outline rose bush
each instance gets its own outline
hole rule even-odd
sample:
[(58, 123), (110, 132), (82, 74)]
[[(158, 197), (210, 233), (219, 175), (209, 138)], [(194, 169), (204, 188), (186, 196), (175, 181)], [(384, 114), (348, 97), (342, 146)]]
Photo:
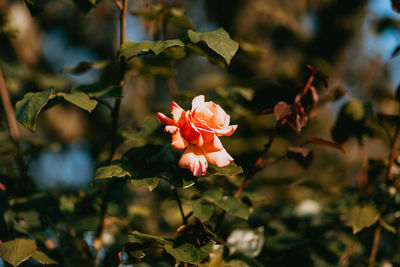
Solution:
[(205, 174), (208, 166), (207, 161), (214, 165), (221, 167), (227, 166), (230, 162), (234, 160), (227, 152), (220, 141), (219, 136), (231, 136), (235, 131), (238, 125), (229, 125), (230, 121), (230, 116), (218, 105), (211, 101), (205, 102), (204, 95), (199, 95), (192, 100), (192, 106), (191, 110), (185, 111), (176, 103), (172, 101), (171, 109), (172, 119), (161, 113), (157, 113), (157, 117), (160, 122), (166, 124), (165, 131), (172, 134), (172, 146), (177, 149), (186, 149), (183, 154), (179, 162), (180, 168), (187, 168), (196, 176), (201, 176)]

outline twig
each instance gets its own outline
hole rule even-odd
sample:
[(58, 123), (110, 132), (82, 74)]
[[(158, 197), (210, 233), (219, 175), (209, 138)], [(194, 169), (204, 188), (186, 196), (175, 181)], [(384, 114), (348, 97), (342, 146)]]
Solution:
[(184, 214), (184, 213), (181, 201), (176, 188), (173, 188), (172, 190), (174, 193), (176, 199), (178, 203), (179, 209), (182, 217), (183, 225), (186, 225), (187, 223), (187, 218)]
[(375, 231), (373, 245), (372, 247), (370, 256), (369, 261), (369, 267), (371, 267), (375, 266), (376, 258), (377, 253), (378, 251), (381, 235), (381, 231), (382, 227), (381, 224), (378, 223), (377, 227)]

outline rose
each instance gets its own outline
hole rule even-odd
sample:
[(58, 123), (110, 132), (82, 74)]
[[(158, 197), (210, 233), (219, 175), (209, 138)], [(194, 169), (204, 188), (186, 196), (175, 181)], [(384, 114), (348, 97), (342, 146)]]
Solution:
[(185, 111), (177, 104), (173, 101), (171, 107), (172, 119), (161, 113), (157, 113), (157, 117), (160, 122), (166, 124), (165, 131), (172, 134), (172, 146), (177, 149), (186, 149), (183, 154), (179, 162), (180, 168), (187, 168), (196, 176), (201, 176), (205, 174), (208, 166), (207, 161), (219, 167), (227, 166), (234, 159), (227, 153), (218, 137), (221, 136), (231, 136), (235, 131), (238, 125), (229, 125), (230, 121), (230, 116), (218, 105), (210, 101), (205, 103), (203, 95), (199, 95), (192, 100), (192, 106), (191, 110)]

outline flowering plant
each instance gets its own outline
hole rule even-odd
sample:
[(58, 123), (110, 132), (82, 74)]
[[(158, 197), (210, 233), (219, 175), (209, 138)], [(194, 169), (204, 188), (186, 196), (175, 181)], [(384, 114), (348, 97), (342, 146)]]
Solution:
[(187, 168), (196, 176), (201, 176), (205, 175), (208, 165), (207, 161), (219, 167), (224, 167), (234, 160), (227, 152), (220, 141), (219, 136), (231, 136), (235, 131), (238, 125), (229, 125), (230, 121), (230, 116), (218, 105), (211, 101), (205, 102), (204, 94), (193, 98), (191, 110), (185, 111), (173, 101), (171, 107), (171, 112), (173, 119), (169, 118), (162, 113), (158, 113), (157, 117), (160, 122), (166, 124), (165, 131), (172, 134), (172, 146), (177, 149), (186, 149), (183, 154), (179, 162), (180, 168)]

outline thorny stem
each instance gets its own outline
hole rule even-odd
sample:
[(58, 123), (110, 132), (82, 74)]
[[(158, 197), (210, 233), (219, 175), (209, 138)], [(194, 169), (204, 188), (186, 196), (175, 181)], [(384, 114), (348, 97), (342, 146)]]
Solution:
[(179, 207), (183, 223), (183, 225), (186, 225), (187, 223), (187, 218), (184, 214), (184, 213), (181, 201), (176, 188), (173, 188), (172, 191), (173, 191)]
[(375, 231), (373, 244), (369, 260), (369, 267), (371, 267), (375, 266), (376, 256), (378, 251), (381, 235), (381, 231), (382, 227), (381, 224), (378, 224)]
[[(96, 238), (94, 244), (96, 251), (95, 262), (96, 260), (96, 265), (99, 265), (100, 259), (99, 257), (102, 244), (102, 239), (104, 231), (105, 225), (106, 213), (110, 196), (111, 191), (110, 187), (103, 186), (104, 197), (101, 203), (100, 212), (100, 223), (98, 228), (96, 232)], [(119, 116), (119, 112), (121, 103), (121, 99), (117, 99), (111, 112), (111, 146), (107, 163), (111, 164), (115, 155), (117, 148), (117, 135)], [(128, 0), (122, 0), (122, 4), (117, 0), (113, 0), (116, 4), (120, 11), (119, 21), (120, 23), (120, 47), (125, 40), (126, 30), (126, 19), (128, 4)], [(126, 65), (126, 60), (123, 55), (120, 59), (120, 85), (122, 89), (124, 82), (124, 76)]]

